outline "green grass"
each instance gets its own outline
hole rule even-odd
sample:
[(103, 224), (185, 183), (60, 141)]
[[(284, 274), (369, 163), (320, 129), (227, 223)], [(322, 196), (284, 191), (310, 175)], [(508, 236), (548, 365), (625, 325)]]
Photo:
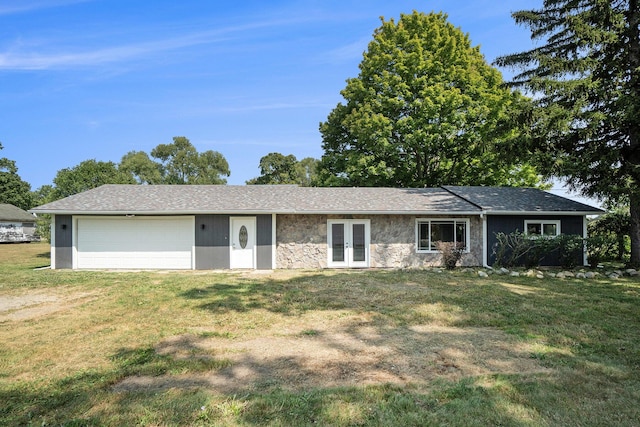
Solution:
[[(640, 281), (636, 278), (582, 280), (492, 276), (483, 279), (462, 271), (438, 273), (427, 271), (309, 271), (262, 274), (200, 272), (104, 272), (35, 270), (48, 264), (48, 247), (43, 244), (0, 245), (0, 299), (38, 294), (55, 295), (58, 300), (0, 313), (0, 425), (104, 425), (179, 426), (183, 425), (292, 426), (304, 425), (421, 426), (429, 425), (586, 426), (640, 425)], [(420, 327), (440, 327), (454, 348), (457, 340), (475, 337), (473, 343), (492, 351), (491, 343), (482, 341), (482, 334), (503, 334), (510, 345), (526, 347), (530, 360), (541, 367), (540, 372), (516, 372), (507, 367), (489, 374), (453, 376), (435, 375), (402, 383), (299, 387), (285, 378), (263, 376), (259, 384), (228, 394), (197, 380), (233, 367), (235, 362), (206, 344), (210, 340), (233, 343), (262, 337), (280, 337), (296, 326), (295, 337), (301, 340), (322, 340), (329, 325), (341, 323), (347, 333), (357, 328), (356, 320), (368, 324), (382, 343), (393, 347), (399, 357), (429, 345), (430, 337), (416, 332)], [(122, 380), (133, 378), (169, 379), (169, 387), (119, 389)], [(167, 345), (180, 336), (179, 351)], [(26, 309), (35, 311), (28, 316), (14, 317)], [(45, 310), (58, 303), (58, 310)]]

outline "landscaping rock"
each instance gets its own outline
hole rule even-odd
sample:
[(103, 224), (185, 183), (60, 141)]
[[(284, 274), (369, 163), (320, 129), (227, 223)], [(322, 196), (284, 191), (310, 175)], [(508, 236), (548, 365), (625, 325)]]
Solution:
[(614, 279), (614, 280), (619, 278), (620, 276), (614, 272), (615, 273), (611, 273), (606, 276), (610, 279)]
[(564, 277), (572, 278), (576, 276), (575, 275), (573, 272), (569, 271), (564, 271), (561, 273), (565, 276)]
[(509, 270), (503, 267), (498, 270), (498, 274), (505, 275), (509, 274), (510, 272)]
[(590, 279), (592, 279), (596, 277), (597, 273), (593, 272), (589, 272), (585, 273), (585, 278)]
[(520, 275), (520, 273), (516, 271), (512, 271), (510, 274), (510, 276), (515, 277), (519, 277)]
[(637, 270), (635, 269), (629, 269), (625, 270), (625, 273), (630, 276), (637, 276), (639, 274)]
[(557, 273), (549, 272), (547, 273), (547, 277), (554, 278), (558, 275), (555, 274)]
[(586, 278), (586, 274), (582, 272), (580, 272), (575, 275), (575, 277), (578, 279), (584, 279)]
[(563, 279), (566, 277), (564, 273), (565, 272), (561, 272), (557, 274), (556, 273), (556, 278)]
[(539, 279), (543, 279), (544, 277), (545, 276), (541, 273), (538, 274), (537, 273), (535, 277)]
[(489, 275), (484, 271), (479, 271), (478, 274), (479, 277), (488, 277)]

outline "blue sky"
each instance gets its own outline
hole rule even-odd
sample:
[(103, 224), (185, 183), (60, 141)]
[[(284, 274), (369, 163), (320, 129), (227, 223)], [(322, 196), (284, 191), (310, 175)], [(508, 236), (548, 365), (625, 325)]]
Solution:
[(155, 145), (171, 142), (173, 136), (185, 136), (201, 151), (213, 149), (222, 153), (230, 164), (229, 184), (241, 184), (259, 174), (258, 159), (272, 151), (295, 155), (298, 159), (322, 156), (319, 125), (340, 100), (346, 79), (357, 76), (359, 64), (375, 29), (380, 26), (380, 17), (398, 19), (400, 13), (444, 11), (452, 23), (470, 35), (473, 45), (479, 45), (489, 63), (500, 55), (532, 48), (528, 30), (517, 26), (510, 15), (511, 11), (539, 7), (542, 0), (437, 0), (433, 1), (387, 0), (287, 0), (234, 2), (183, 0), (1, 0), (0, 5), (0, 141), (4, 147), (0, 155), (16, 161), (21, 177), (35, 188), (51, 183), (57, 171), (90, 159), (118, 162), (130, 150), (149, 152)]

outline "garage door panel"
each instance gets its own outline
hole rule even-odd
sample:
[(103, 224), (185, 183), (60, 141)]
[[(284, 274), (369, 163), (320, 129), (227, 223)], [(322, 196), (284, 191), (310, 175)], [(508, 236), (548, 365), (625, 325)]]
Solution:
[(78, 251), (77, 268), (115, 268), (192, 269), (192, 255), (194, 243), (194, 225), (192, 217), (166, 218), (136, 217), (132, 218), (79, 218), (77, 232)]

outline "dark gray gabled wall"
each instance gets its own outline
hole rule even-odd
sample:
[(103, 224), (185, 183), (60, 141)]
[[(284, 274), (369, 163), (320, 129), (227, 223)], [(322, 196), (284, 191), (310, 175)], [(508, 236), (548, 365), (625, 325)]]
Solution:
[[(507, 215), (487, 215), (487, 244), (488, 264), (492, 266), (495, 262), (495, 256), (494, 249), (497, 242), (496, 234), (501, 232), (507, 234), (517, 231), (524, 232), (524, 226), (525, 220), (560, 220), (560, 224), (561, 233), (567, 235), (577, 235), (582, 236), (584, 231), (583, 226), (584, 217), (577, 215), (562, 216), (542, 215), (519, 215), (515, 216)], [(548, 266), (559, 266), (559, 259), (557, 254), (551, 254), (543, 259), (541, 264)], [(583, 264), (581, 259), (579, 265)]]
[(54, 232), (55, 237), (53, 246), (55, 246), (55, 269), (69, 269), (73, 268), (73, 257), (72, 250), (73, 246), (72, 235), (72, 227), (73, 223), (71, 215), (55, 215), (55, 220), (52, 226), (56, 228)]
[(195, 215), (195, 269), (230, 269), (229, 233), (230, 223), (229, 215)]
[[(200, 270), (213, 269), (230, 269), (230, 242), (229, 238), (230, 228), (230, 215), (210, 214), (212, 215), (195, 215), (195, 268)], [(255, 215), (256, 221), (256, 269), (272, 269), (272, 215)]]

